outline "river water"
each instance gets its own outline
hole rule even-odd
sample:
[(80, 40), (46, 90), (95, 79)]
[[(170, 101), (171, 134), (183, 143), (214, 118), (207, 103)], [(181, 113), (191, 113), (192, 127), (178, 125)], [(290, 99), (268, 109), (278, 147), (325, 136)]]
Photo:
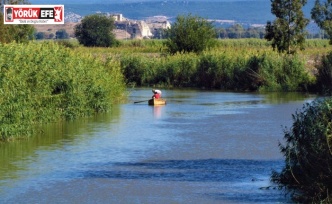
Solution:
[(291, 115), (305, 103), (312, 101), (313, 97), (292, 93), (285, 94), (276, 93), (266, 94), (219, 92), (192, 90), (163, 90), (163, 96), (168, 102), (167, 106), (151, 107), (145, 102), (133, 104), (134, 102), (148, 99), (152, 94), (151, 89), (129, 89), (130, 95), (127, 103), (113, 107), (111, 113), (99, 114), (94, 117), (69, 122), (45, 125), (43, 133), (27, 140), (0, 144), (0, 203), (171, 203), (286, 203), (290, 201), (282, 192), (273, 188), (269, 180), (272, 170), (280, 170), (283, 165), (283, 158), (278, 149), (278, 141), (283, 142), (283, 126), (291, 127), (292, 122)]

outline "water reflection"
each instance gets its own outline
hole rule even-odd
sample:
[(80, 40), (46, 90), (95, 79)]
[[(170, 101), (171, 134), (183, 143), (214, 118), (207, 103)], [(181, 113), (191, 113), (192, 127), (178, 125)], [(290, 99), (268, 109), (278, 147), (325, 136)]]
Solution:
[[(277, 92), (273, 92), (271, 93), (266, 93), (262, 95), (264, 95), (265, 103), (278, 104), (291, 102), (298, 101), (304, 101), (308, 102), (313, 101), (311, 100), (317, 96), (315, 95), (311, 95), (306, 93), (290, 92), (283, 93)], [(307, 100), (308, 99), (310, 100)]]
[[(19, 172), (30, 171), (34, 175), (56, 169), (60, 169), (63, 164), (55, 157), (61, 156), (55, 152), (66, 152), (70, 147), (79, 146), (89, 141), (92, 137), (96, 136), (96, 132), (100, 131), (99, 127), (104, 127), (116, 120), (117, 121), (120, 116), (120, 106), (113, 106), (112, 110), (112, 114), (107, 113), (95, 115), (88, 118), (81, 118), (81, 119), (68, 122), (61, 122), (48, 124), (38, 127), (39, 133), (33, 137), (25, 140), (14, 141), (7, 143), (0, 143), (0, 193), (3, 189), (1, 186), (12, 184), (14, 180), (23, 179), (26, 175)], [(48, 156), (44, 152), (51, 152), (55, 151), (54, 160), (43, 160), (43, 157)], [(40, 161), (43, 168), (36, 166)], [(67, 155), (69, 159), (71, 156)]]
[(269, 186), (269, 176), (272, 169), (281, 169), (282, 157), (278, 148), (278, 143), (282, 138), (282, 125), (289, 125), (291, 121), (291, 114), (305, 102), (314, 98), (292, 93), (282, 94), (233, 93), (229, 92), (190, 90), (163, 90), (163, 95), (168, 101), (167, 106), (149, 106), (145, 103), (134, 104), (134, 101), (146, 100), (150, 95), (151, 89), (132, 89), (127, 103), (119, 106), (115, 106), (111, 113), (97, 115), (91, 118), (78, 120), (70, 122), (45, 125), (42, 133), (28, 140), (0, 144), (0, 203), (86, 203), (98, 202), (123, 203), (180, 203), (225, 203), (285, 202), (284, 196), (275, 191), (261, 191), (260, 187)]
[(160, 119), (162, 116), (162, 110), (164, 107), (164, 105), (159, 105), (161, 106), (155, 105), (157, 106), (153, 106), (153, 114), (155, 119)]
[[(170, 181), (180, 181), (203, 182), (238, 182), (247, 180), (248, 181), (258, 181), (257, 172), (262, 172), (269, 173), (270, 171), (269, 167), (278, 166), (283, 161), (271, 161), (265, 160), (261, 161), (251, 160), (239, 160), (217, 159), (200, 159), (196, 160), (167, 160), (143, 162), (126, 162), (110, 163), (112, 170), (94, 171), (81, 172), (84, 178), (103, 178), (126, 179), (152, 179)], [(244, 172), (243, 169), (247, 169)]]

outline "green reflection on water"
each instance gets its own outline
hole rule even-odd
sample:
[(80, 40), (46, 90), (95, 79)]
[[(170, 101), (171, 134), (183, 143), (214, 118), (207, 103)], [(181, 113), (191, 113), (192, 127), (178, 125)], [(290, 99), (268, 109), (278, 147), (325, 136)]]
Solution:
[(118, 121), (120, 117), (120, 105), (114, 105), (110, 113), (100, 113), (88, 118), (83, 118), (72, 121), (62, 122), (42, 125), (39, 129), (41, 130), (39, 134), (25, 140), (21, 140), (9, 142), (0, 143), (0, 186), (1, 184), (1, 180), (6, 179), (14, 179), (19, 177), (16, 171), (23, 170), (36, 156), (36, 151), (41, 150), (61, 149), (65, 145), (68, 143), (75, 143), (82, 142), (82, 140), (88, 140), (94, 137), (94, 130), (99, 126), (104, 126), (109, 124), (113, 121)]
[(264, 94), (266, 103), (276, 104), (285, 103), (296, 101), (303, 101), (307, 99), (312, 99), (316, 97), (316, 95), (310, 95), (305, 93), (293, 92), (288, 92), (284, 93), (278, 92), (274, 92), (270, 93), (266, 93)]

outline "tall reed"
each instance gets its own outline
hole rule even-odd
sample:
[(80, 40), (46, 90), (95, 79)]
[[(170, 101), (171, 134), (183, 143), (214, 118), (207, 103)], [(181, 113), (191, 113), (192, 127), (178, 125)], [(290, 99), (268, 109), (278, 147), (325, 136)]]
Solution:
[(0, 135), (2, 140), (7, 140), (32, 135), (34, 124), (45, 123), (63, 119), (73, 119), (79, 117), (91, 115), (96, 112), (109, 111), (112, 103), (115, 103), (122, 98), (125, 88), (124, 82), (119, 63), (110, 61), (111, 59), (103, 61), (89, 54), (83, 53), (79, 53), (52, 42), (36, 43), (31, 43), (25, 44), (0, 44)]
[(225, 50), (220, 52), (220, 49), (207, 51), (202, 54), (198, 55), (190, 53), (188, 54), (179, 54), (162, 57), (157, 57), (153, 58), (135, 54), (121, 57), (121, 66), (128, 83), (133, 83), (140, 86), (152, 86), (156, 85), (160, 86), (177, 87), (192, 87), (229, 90), (250, 91), (306, 91), (308, 86), (314, 81), (307, 70), (306, 72), (304, 60), (297, 56), (284, 56), (271, 51), (259, 51), (235, 50), (231, 52)]

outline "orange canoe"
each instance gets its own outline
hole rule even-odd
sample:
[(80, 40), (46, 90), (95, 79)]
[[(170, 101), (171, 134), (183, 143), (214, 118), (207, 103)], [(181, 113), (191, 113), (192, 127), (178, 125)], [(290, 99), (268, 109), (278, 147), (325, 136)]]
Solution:
[(164, 99), (151, 99), (148, 101), (148, 105), (166, 105), (166, 100)]

